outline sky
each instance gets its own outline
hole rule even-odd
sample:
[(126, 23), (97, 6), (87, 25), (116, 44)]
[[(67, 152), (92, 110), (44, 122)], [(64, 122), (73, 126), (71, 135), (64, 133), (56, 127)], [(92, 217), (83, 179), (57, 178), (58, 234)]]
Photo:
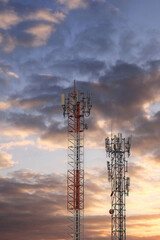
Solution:
[(93, 98), (93, 105), (90, 117), (85, 120), (89, 127), (85, 132), (85, 240), (110, 240), (110, 184), (107, 179), (106, 155), (104, 145), (104, 139), (112, 133), (122, 132), (125, 137), (132, 135), (131, 157), (129, 159), (129, 171), (127, 175), (131, 180), (130, 194), (127, 198), (127, 240), (160, 240), (160, 115), (160, 5), (160, 0), (36, 0), (0, 0), (0, 165), (0, 235), (2, 240), (66, 240), (66, 225), (67, 221), (66, 198), (67, 144), (67, 123), (63, 116), (61, 105), (61, 93), (66, 93), (73, 88), (73, 81), (76, 80), (76, 88), (87, 93), (91, 91)]

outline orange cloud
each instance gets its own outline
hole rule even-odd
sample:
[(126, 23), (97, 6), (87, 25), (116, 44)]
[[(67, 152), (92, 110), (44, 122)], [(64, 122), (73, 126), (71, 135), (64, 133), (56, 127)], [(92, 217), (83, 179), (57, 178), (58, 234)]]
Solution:
[(49, 22), (55, 23), (59, 23), (65, 19), (65, 17), (64, 13), (60, 12), (51, 13), (53, 12), (49, 9), (41, 9), (34, 12), (35, 13), (30, 13), (29, 15), (24, 18), (27, 20), (38, 20), (36, 21), (43, 20)]
[(88, 5), (86, 1), (82, 0), (58, 0), (59, 3), (64, 4), (70, 9), (81, 8), (81, 7), (84, 8), (88, 6), (86, 5)]
[(11, 72), (6, 73), (10, 76), (12, 76), (17, 79), (20, 77), (16, 74), (17, 73)]
[(0, 110), (5, 110), (11, 107), (11, 104), (8, 102), (0, 102)]
[[(0, 26), (3, 30), (7, 30), (20, 23), (26, 21), (36, 21), (37, 24), (36, 27), (34, 24), (29, 28), (24, 31), (25, 32), (34, 36), (34, 40), (30, 43), (30, 46), (35, 47), (41, 46), (45, 45), (47, 41), (51, 34), (52, 33), (56, 30), (55, 25), (55, 24), (59, 24), (62, 20), (63, 22), (65, 18), (66, 17), (63, 12), (53, 12), (49, 9), (45, 8), (46, 9), (37, 9), (28, 14), (28, 13), (23, 15), (17, 14), (13, 9), (2, 11), (0, 14)], [(9, 52), (13, 51), (18, 44), (25, 46), (23, 43), (19, 43), (17, 37), (13, 37), (6, 32), (2, 34), (0, 34), (0, 42), (4, 52)], [(37, 23), (39, 21), (44, 21), (49, 23)], [(16, 74), (13, 76), (17, 78)]]
[(18, 146), (19, 147), (23, 147), (21, 146), (25, 147), (29, 145), (33, 146), (34, 145), (36, 144), (32, 141), (30, 140), (25, 140), (23, 141), (15, 141), (11, 142), (3, 143), (0, 145), (0, 149), (10, 149)]
[(14, 10), (6, 10), (0, 13), (0, 28), (5, 29), (3, 30), (7, 30), (9, 29), (13, 26), (19, 24), (17, 23), (21, 22), (22, 19), (17, 14)]
[(49, 24), (37, 24), (37, 25), (30, 28), (24, 31), (27, 33), (32, 34), (35, 38), (32, 44), (32, 46), (36, 47), (40, 46), (45, 45), (51, 34), (51, 33), (55, 31), (55, 30), (54, 26), (53, 26)]
[(53, 151), (57, 149), (63, 148), (67, 148), (67, 138), (66, 138), (67, 136), (64, 137), (64, 134), (60, 133), (60, 134), (57, 133), (53, 134), (55, 133), (51, 134), (47, 133), (45, 134), (39, 138), (38, 137), (37, 144), (38, 148), (46, 150)]
[(12, 155), (4, 152), (0, 151), (0, 169), (12, 168), (16, 163), (13, 161), (12, 160)]

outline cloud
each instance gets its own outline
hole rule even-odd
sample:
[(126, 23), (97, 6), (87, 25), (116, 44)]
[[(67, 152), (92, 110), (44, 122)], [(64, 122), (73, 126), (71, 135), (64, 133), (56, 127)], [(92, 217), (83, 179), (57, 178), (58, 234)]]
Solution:
[(119, 13), (120, 9), (116, 7), (112, 6), (111, 5), (110, 9), (113, 14), (115, 14)]
[(77, 58), (70, 60), (68, 58), (67, 62), (66, 60), (61, 60), (57, 61), (52, 65), (52, 69), (59, 75), (63, 72), (66, 72), (68, 78), (72, 78), (72, 79), (81, 77), (82, 78), (87, 80), (94, 79), (98, 79), (100, 75), (101, 75), (105, 68), (105, 64), (103, 61), (99, 61), (92, 58), (78, 58), (77, 56)]
[(29, 15), (24, 18), (27, 20), (34, 20), (39, 21), (43, 20), (44, 21), (53, 23), (57, 24), (64, 20), (65, 18), (65, 17), (64, 13), (60, 12), (55, 12), (53, 13), (51, 9), (40, 9), (33, 12), (29, 14)]
[(129, 174), (131, 177), (132, 178), (136, 178), (136, 179), (140, 178), (142, 181), (143, 176), (144, 178), (144, 173), (148, 171), (147, 170), (144, 166), (143, 168), (143, 165), (139, 165), (135, 163), (131, 162), (133, 163), (129, 163)]
[[(7, 9), (6, 6), (3, 5), (4, 10), (0, 12), (0, 28), (4, 29), (2, 30), (7, 30), (20, 23), (24, 21), (44, 21), (52, 23), (57, 24), (64, 20), (65, 18), (65, 16), (63, 12), (53, 12), (52, 9), (46, 8), (32, 8), (29, 6), (28, 5), (28, 9), (23, 9), (23, 16), (19, 10), (25, 5), (21, 4), (23, 5), (18, 4), (12, 5), (10, 4), (8, 8), (10, 8), (11, 9)], [(13, 6), (14, 8), (16, 10), (13, 10)]]
[(42, 99), (37, 97), (33, 97), (35, 98), (23, 99), (24, 100), (20, 99), (12, 100), (10, 104), (13, 107), (21, 108), (25, 110), (26, 109), (39, 109), (37, 108), (42, 107), (47, 104), (48, 100), (47, 102), (47, 96), (46, 99)]
[[(24, 239), (24, 240), (33, 239), (38, 240), (42, 238), (42, 237), (47, 240), (53, 239), (60, 240), (66, 237), (67, 218), (66, 215), (66, 177), (63, 175), (59, 175), (55, 173), (51, 174), (42, 174), (26, 169), (27, 170), (16, 171), (11, 173), (6, 177), (0, 178), (0, 189), (1, 193), (0, 202), (1, 211), (0, 216), (0, 222), (2, 227), (0, 230), (1, 235), (4, 240), (10, 239), (10, 235), (15, 236), (17, 240)], [(105, 179), (101, 171), (96, 171), (96, 169), (91, 173), (93, 177), (87, 176), (90, 183), (85, 186), (86, 200), (86, 212), (91, 214), (86, 214), (85, 219), (85, 236), (89, 239), (95, 238), (99, 240), (110, 239), (110, 218), (109, 213), (104, 214), (106, 202), (106, 198), (102, 199), (101, 187), (103, 187), (103, 193), (105, 193)], [(151, 229), (153, 225), (152, 220), (158, 221), (160, 217), (158, 214), (146, 215), (138, 215), (127, 216), (128, 231), (130, 232), (133, 228), (134, 235), (128, 233), (128, 238), (133, 239), (136, 231), (142, 229), (142, 227), (147, 227), (148, 222)], [(102, 209), (103, 215), (97, 214), (92, 209)], [(153, 235), (149, 239), (155, 239)], [(98, 187), (98, 183), (102, 185)], [(95, 192), (98, 193), (95, 197)], [(136, 235), (135, 238), (139, 239)], [(148, 240), (145, 236), (144, 239)]]
[(37, 10), (31, 12), (27, 15), (24, 17), (24, 21), (32, 21), (31, 26), (24, 30), (24, 33), (26, 33), (33, 36), (33, 38), (30, 38), (26, 36), (28, 38), (28, 42), (26, 38), (26, 43), (23, 43), (23, 33), (20, 34), (17, 39), (17, 45), (18, 43), (24, 46), (27, 46), (28, 43), (29, 47), (37, 47), (45, 45), (50, 37), (52, 33), (56, 31), (56, 27), (55, 26), (56, 24), (60, 24), (64, 20), (66, 16), (61, 12), (55, 12), (53, 13), (51, 9), (35, 9)]
[[(100, 80), (92, 82), (76, 81), (76, 87), (87, 92), (92, 92), (93, 98), (93, 108), (91, 111), (91, 117), (87, 120), (89, 127), (87, 146), (93, 147), (94, 146), (99, 147), (103, 146), (104, 139), (110, 130), (112, 124), (113, 131), (123, 131), (128, 132), (129, 136), (131, 133), (137, 141), (137, 146), (133, 141), (134, 151), (136, 147), (141, 148), (145, 139), (146, 131), (151, 134), (154, 134), (159, 119), (158, 114), (153, 117), (148, 118), (148, 114), (147, 109), (149, 105), (155, 102), (159, 99), (160, 88), (160, 84), (158, 72), (152, 69), (152, 66), (147, 70), (134, 64), (130, 64), (119, 61), (114, 65), (108, 69), (103, 61), (95, 61), (91, 59), (85, 59), (76, 63), (73, 61), (65, 62), (61, 65), (62, 62), (57, 63), (57, 68), (61, 66), (62, 71), (66, 72), (67, 66), (74, 70), (77, 66), (80, 75), (93, 73), (93, 76), (98, 76)], [(67, 86), (68, 84), (67, 80), (63, 78), (49, 74), (38, 74), (36, 75), (31, 75), (28, 84), (21, 93), (13, 95), (8, 101), (13, 107), (19, 107), (23, 110), (32, 111), (33, 119), (35, 114), (43, 117), (41, 118), (42, 124), (39, 129), (43, 132), (38, 139), (41, 148), (44, 143), (50, 150), (54, 144), (60, 147), (55, 138), (62, 139), (58, 142), (62, 144), (65, 132), (61, 124), (55, 124), (54, 128), (52, 122), (56, 122), (56, 118), (62, 119), (62, 113), (60, 103), (60, 93), (70, 91), (70, 87), (64, 88), (61, 83), (65, 81)], [(22, 123), (16, 125), (17, 130), (21, 125)], [(23, 125), (27, 125), (27, 122), (23, 120)], [(27, 118), (27, 114), (25, 114), (23, 119)], [(151, 146), (156, 145), (154, 144), (149, 145)], [(147, 143), (145, 149), (147, 150)]]
[(66, 148), (66, 138), (63, 137), (66, 135), (66, 128), (64, 128), (62, 123), (60, 122), (62, 121), (54, 121), (54, 124), (51, 124), (46, 130), (43, 134), (41, 134), (40, 138), (38, 140), (38, 144), (39, 148), (50, 150), (52, 151), (59, 148)]
[[(24, 5), (13, 2), (6, 2), (6, 4), (1, 4), (2, 10), (0, 13), (0, 27), (3, 31), (0, 34), (0, 39), (1, 49), (5, 52), (9, 53), (13, 51), (18, 45), (25, 47), (29, 46), (34, 47), (41, 46), (45, 44), (51, 35), (56, 29), (56, 25), (61, 23), (66, 17), (64, 13), (56, 11), (54, 13), (52, 9), (47, 8), (31, 7), (28, 3), (28, 7), (24, 7)], [(26, 29), (25, 30), (25, 26), (31, 26)], [(13, 28), (14, 26), (14, 31), (10, 32)]]
[(151, 236), (147, 237), (149, 236), (143, 237), (145, 236), (140, 237), (134, 236), (128, 236), (127, 238), (130, 240), (156, 240), (160, 238), (160, 235), (155, 235), (157, 236)]
[(7, 100), (8, 97), (6, 96), (9, 96), (12, 91), (12, 90), (18, 81), (15, 77), (14, 79), (11, 75), (8, 75), (9, 72), (13, 72), (13, 69), (12, 66), (8, 63), (9, 62), (5, 60), (1, 60), (0, 63), (0, 88), (1, 98), (0, 100), (2, 109), (3, 108), (5, 104), (6, 105), (8, 101)]
[[(116, 62), (118, 63), (105, 73), (104, 76), (101, 76), (99, 82), (91, 84), (87, 83), (85, 84), (88, 89), (90, 84), (90, 89), (93, 93), (94, 98), (100, 99), (94, 103), (97, 111), (99, 108), (99, 114), (103, 117), (112, 118), (112, 122), (118, 121), (119, 126), (128, 120), (131, 124), (139, 118), (142, 119), (146, 117), (146, 112), (143, 104), (150, 103), (156, 101), (159, 94), (159, 88), (160, 82), (158, 76), (151, 71), (146, 71), (134, 64), (128, 64), (121, 62)], [(100, 90), (103, 96), (103, 97), (97, 95)], [(154, 95), (152, 94), (154, 90)]]
[(58, 2), (67, 6), (69, 10), (70, 9), (82, 8), (86, 8), (88, 4), (87, 3), (85, 0), (58, 0)]
[(146, 221), (152, 221), (150, 220), (160, 219), (160, 215), (158, 214), (155, 214), (151, 215), (137, 215), (128, 217), (128, 220), (131, 221), (139, 220)]
[(8, 3), (10, 1), (8, 0), (1, 0), (1, 2)]
[(6, 73), (10, 76), (14, 76), (13, 77), (18, 79), (19, 77), (16, 73), (12, 72), (10, 72)]
[(139, 121), (137, 122), (134, 133), (134, 138), (135, 138), (133, 143), (134, 149), (137, 154), (137, 155), (141, 156), (143, 155), (147, 161), (155, 161), (156, 163), (160, 163), (159, 152), (159, 145), (158, 143), (160, 139), (159, 138), (159, 124), (160, 112), (157, 112), (154, 116), (148, 119), (149, 118), (143, 118)]
[(6, 150), (11, 149), (18, 146), (19, 147), (25, 147), (29, 145), (33, 146), (34, 145), (36, 144), (31, 140), (26, 140), (22, 141), (16, 141), (4, 143), (1, 144), (0, 149), (8, 149)]
[(9, 239), (10, 234), (15, 237), (19, 240), (23, 238), (24, 240), (28, 240), (29, 238), (33, 238), (38, 240), (43, 237), (48, 240), (54, 237), (54, 239), (62, 239), (65, 235), (65, 231), (62, 231), (58, 226), (65, 226), (66, 221), (65, 212), (65, 201), (63, 193), (63, 183), (60, 176), (52, 175), (43, 175), (28, 171), (18, 171), (14, 173), (8, 178), (0, 178), (0, 189), (2, 193), (0, 200), (0, 205), (3, 209), (0, 214), (0, 221), (3, 226), (0, 231), (2, 236), (5, 240)]
[(11, 27), (16, 25), (21, 22), (22, 19), (18, 15), (14, 10), (4, 10), (0, 12), (0, 28), (6, 30), (10, 29)]
[[(60, 95), (62, 91), (63, 90), (61, 86), (63, 82), (68, 81), (64, 78), (59, 77), (51, 74), (38, 74), (34, 75), (34, 74), (28, 77), (29, 81), (30, 82), (26, 86), (22, 91), (12, 95), (8, 100), (8, 105), (9, 103), (12, 108), (20, 108), (24, 110), (33, 110), (33, 109), (41, 114), (45, 114), (46, 117), (49, 117), (52, 113), (56, 114), (57, 110), (59, 112), (61, 111), (60, 100)], [(33, 114), (33, 111), (30, 113)]]
[[(112, 124), (112, 129), (116, 132), (121, 131), (129, 135), (133, 134), (133, 141), (132, 150), (136, 156), (147, 154), (152, 151), (152, 156), (151, 160), (159, 161), (158, 149), (156, 133), (159, 119), (159, 115), (150, 116), (150, 112), (146, 112), (151, 103), (158, 102), (160, 85), (158, 71), (150, 63), (150, 68), (142, 68), (135, 64), (130, 64), (119, 61), (108, 69), (105, 62), (92, 59), (81, 59), (78, 64), (73, 61), (69, 61), (68, 66), (74, 70), (77, 65), (77, 70), (81, 76), (93, 72), (93, 76), (97, 75), (99, 79), (93, 82), (80, 81), (76, 81), (76, 87), (87, 92), (92, 92), (93, 98), (93, 107), (90, 118), (86, 119), (88, 123), (89, 129), (87, 136), (87, 147), (104, 148), (104, 139), (109, 134)], [(8, 125), (4, 127), (2, 133), (6, 136), (10, 136), (14, 134), (24, 137), (31, 136), (35, 134), (37, 138), (37, 146), (44, 149), (53, 150), (66, 147), (66, 140), (65, 135), (67, 130), (62, 115), (62, 110), (60, 104), (60, 96), (62, 92), (68, 92), (72, 88), (68, 80), (57, 75), (47, 74), (34, 74), (29, 77), (30, 80), (22, 91), (13, 95), (5, 102), (1, 104), (1, 109), (12, 110), (21, 109), (21, 112), (25, 111), (25, 113), (12, 114), (7, 113), (6, 121)], [(149, 139), (153, 137), (153, 144), (149, 144)], [(61, 62), (57, 62), (57, 67), (62, 66)], [(65, 82), (66, 87), (61, 84)], [(64, 68), (66, 68), (64, 60)], [(35, 124), (32, 123), (34, 119)]]
[(13, 51), (15, 49), (16, 45), (16, 40), (15, 38), (10, 36), (9, 33), (5, 32), (7, 33), (0, 34), (0, 42), (1, 46), (0, 46), (3, 51), (7, 53), (9, 53)]
[(46, 128), (45, 125), (45, 123), (42, 118), (40, 120), (39, 116), (27, 114), (26, 113), (22, 114), (10, 112), (4, 117), (5, 121), (3, 126), (2, 133), (3, 135), (11, 138), (12, 139), (16, 139), (17, 137), (22, 138), (26, 138), (27, 136), (31, 136), (39, 134)]
[(13, 161), (12, 160), (12, 155), (4, 152), (0, 151), (0, 169), (12, 168), (16, 163)]
[[(127, 23), (121, 23), (120, 14), (112, 14), (118, 11), (118, 7), (108, 9), (106, 4), (95, 1), (88, 1), (88, 9), (83, 5), (84, 1), (61, 1), (62, 13), (48, 8), (37, 8), (39, 3), (32, 1), (33, 6), (15, 5), (13, 14), (13, 23), (2, 21), (3, 25), (0, 35), (1, 50), (7, 51), (0, 56), (6, 60), (6, 64), (0, 64), (0, 75), (1, 97), (0, 106), (1, 136), (9, 142), (1, 145), (1, 149), (13, 151), (15, 147), (34, 146), (43, 149), (54, 150), (58, 148), (66, 147), (67, 137), (66, 138), (67, 126), (63, 118), (60, 103), (60, 94), (71, 90), (75, 77), (77, 88), (93, 94), (93, 105), (90, 118), (87, 119), (89, 129), (86, 135), (86, 148), (100, 148), (104, 150), (104, 139), (110, 132), (112, 127), (113, 131), (122, 131), (126, 135), (133, 134), (133, 143), (131, 151), (134, 157), (140, 156), (138, 160), (130, 165), (129, 174), (133, 179), (131, 189), (131, 199), (126, 209), (135, 212), (152, 212), (152, 215), (128, 216), (129, 232), (128, 239), (159, 239), (159, 236), (138, 237), (134, 236), (140, 232), (144, 234), (150, 224), (150, 235), (157, 234), (152, 228), (158, 229), (159, 217), (154, 214), (158, 205), (158, 179), (145, 165), (151, 166), (152, 161), (157, 162), (151, 171), (154, 171), (160, 161), (159, 146), (159, 106), (155, 114), (151, 113), (151, 105), (159, 101), (160, 78), (158, 54), (157, 61), (146, 62), (154, 57), (159, 42), (146, 46), (140, 51), (143, 42), (139, 41), (135, 32), (127, 30), (124, 32)], [(65, 233), (64, 229), (66, 218), (65, 212), (66, 204), (65, 187), (60, 186), (66, 183), (64, 176), (39, 174), (27, 171), (17, 172), (12, 175), (0, 179), (0, 186), (1, 190), (0, 205), (2, 212), (0, 213), (1, 235), (4, 240), (8, 240), (12, 237), (18, 240), (65, 239)], [(108, 213), (110, 202), (110, 192), (105, 173), (101, 174), (96, 168), (93, 173), (86, 174), (86, 232), (87, 239), (110, 239), (110, 217)], [(12, 159), (5, 157), (6, 161), (2, 161), (2, 167), (11, 166)], [(18, 75), (20, 84), (13, 87), (13, 83)], [(139, 65), (140, 58), (139, 53), (143, 53), (143, 64)], [(43, 6), (51, 1), (40, 1)], [(28, 140), (34, 136), (35, 142)], [(17, 140), (17, 136), (22, 137), (21, 141)]]
[(52, 25), (46, 24), (39, 24), (37, 25), (32, 27), (26, 30), (25, 31), (25, 32), (33, 35), (34, 37), (34, 39), (32, 43), (32, 46), (36, 47), (40, 46), (45, 45), (50, 36), (53, 31), (55, 31), (55, 29)]
[(10, 103), (8, 102), (0, 102), (0, 110), (5, 110), (11, 107)]
[(0, 73), (5, 73), (9, 71), (10, 69), (11, 71), (11, 66), (10, 65), (5, 63), (1, 60), (0, 67)]

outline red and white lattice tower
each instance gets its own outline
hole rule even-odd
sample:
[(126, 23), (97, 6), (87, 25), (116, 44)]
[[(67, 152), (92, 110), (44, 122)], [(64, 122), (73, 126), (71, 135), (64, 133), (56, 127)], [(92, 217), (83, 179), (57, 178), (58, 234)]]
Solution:
[(92, 104), (92, 99), (91, 95), (85, 96), (84, 92), (75, 89), (75, 80), (74, 83), (74, 89), (66, 95), (62, 94), (61, 98), (62, 102), (61, 103), (63, 108), (63, 112), (64, 118), (67, 114), (68, 120), (68, 159), (67, 182), (67, 208), (69, 212), (69, 218), (68, 239), (77, 240), (84, 240), (84, 130), (87, 129), (87, 125), (85, 123), (85, 117), (89, 117)]

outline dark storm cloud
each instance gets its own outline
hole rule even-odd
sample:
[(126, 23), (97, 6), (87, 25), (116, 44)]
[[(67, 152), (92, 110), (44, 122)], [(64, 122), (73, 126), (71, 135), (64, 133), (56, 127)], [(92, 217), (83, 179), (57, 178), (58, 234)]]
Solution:
[(95, 79), (99, 78), (99, 77), (104, 70), (105, 68), (105, 64), (103, 61), (99, 61), (94, 59), (84, 58), (80, 59), (76, 59), (65, 61), (59, 61), (52, 66), (52, 69), (59, 73), (60, 75), (63, 71), (64, 74), (66, 72), (68, 76), (72, 77), (73, 80), (73, 76), (77, 76), (77, 78), (88, 78), (92, 80)]
[[(157, 68), (158, 68), (158, 60), (156, 63), (156, 71), (155, 68), (155, 64), (151, 63), (150, 68), (145, 68), (139, 67), (134, 64), (130, 64), (122, 62), (117, 62), (117, 64), (111, 68), (106, 72), (104, 76), (100, 77), (99, 81), (95, 83), (78, 82), (77, 84), (80, 89), (84, 89), (93, 93), (93, 110), (96, 114), (97, 120), (102, 118), (106, 121), (111, 120), (113, 129), (120, 129), (133, 135), (133, 148), (144, 154), (145, 153), (150, 153), (155, 151), (155, 159), (159, 159), (158, 149), (159, 135), (158, 131), (159, 127), (159, 112), (149, 118), (147, 117), (147, 113), (145, 108), (145, 104), (149, 104), (153, 102), (156, 102), (160, 92), (160, 80)], [(100, 134), (96, 134), (96, 139), (100, 136), (105, 134), (100, 130), (96, 124), (96, 121), (91, 118), (90, 120), (89, 127), (92, 131), (96, 131), (97, 128), (99, 133)], [(126, 128), (126, 123), (128, 127)], [(150, 139), (151, 143), (149, 145)], [(99, 143), (101, 142), (97, 140)]]
[[(145, 141), (145, 135), (154, 134), (157, 127), (159, 115), (155, 115), (154, 119), (147, 119), (144, 105), (156, 101), (159, 94), (160, 84), (160, 79), (154, 63), (147, 63), (149, 67), (145, 67), (143, 68), (135, 64), (130, 64), (120, 61), (119, 61), (113, 66), (107, 69), (104, 62), (99, 63), (96, 68), (96, 62), (93, 61), (85, 62), (81, 65), (69, 61), (68, 66), (72, 66), (73, 70), (75, 65), (76, 66), (80, 74), (93, 72), (94, 74), (99, 71), (100, 77), (94, 82), (76, 81), (76, 87), (85, 92), (92, 92), (93, 98), (93, 114), (96, 114), (96, 120), (105, 119), (105, 121), (112, 121), (113, 128), (126, 131), (126, 123), (128, 127), (128, 132), (138, 138), (138, 134), (141, 134), (139, 142)], [(60, 98), (61, 93), (70, 91), (70, 87), (65, 88), (64, 83), (68, 84), (69, 83), (67, 79), (49, 74), (39, 74), (30, 76), (28, 84), (19, 94), (12, 95), (10, 99), (13, 106), (17, 106), (31, 114), (37, 125), (43, 132), (46, 120), (48, 128), (42, 133), (41, 137), (51, 142), (58, 136), (62, 139), (63, 137), (63, 131), (58, 127), (62, 124), (57, 125), (55, 117), (62, 118)], [(94, 133), (96, 138), (97, 138), (99, 134), (100, 139), (105, 134), (103, 130), (99, 128), (96, 121), (91, 117), (89, 120), (89, 130)], [(17, 126), (21, 126), (20, 122), (23, 121), (22, 125), (30, 124), (25, 118), (25, 113), (23, 118), (20, 117)], [(40, 117), (41, 121), (36, 123), (36, 117), (34, 118), (35, 113), (43, 117)], [(156, 68), (158, 67), (158, 61), (156, 64)], [(62, 66), (62, 72), (65, 71)], [(67, 69), (67, 65), (63, 65)]]
[(62, 88), (58, 85), (62, 83), (63, 82), (64, 84), (65, 79), (58, 76), (44, 74), (40, 75), (37, 74), (37, 75), (30, 76), (29, 83), (24, 90), (24, 95), (26, 91), (29, 96), (32, 95), (32, 96), (39, 95), (43, 95), (47, 94), (50, 95), (50, 94), (54, 96), (54, 95), (58, 95)]
[(20, 107), (23, 109), (29, 109), (34, 110), (34, 109), (41, 112), (41, 111), (45, 112), (44, 108), (51, 107), (54, 109), (57, 106), (61, 107), (60, 106), (60, 95), (63, 90), (63, 89), (60, 85), (64, 84), (65, 80), (67, 79), (63, 78), (49, 74), (43, 74), (39, 75), (37, 74), (29, 77), (28, 81), (28, 85), (21, 91), (17, 92), (17, 93), (12, 95), (9, 99), (12, 105), (12, 107)]
[(12, 113), (10, 112), (7, 117), (6, 120), (9, 126), (16, 129), (23, 130), (25, 132), (30, 131), (28, 132), (38, 133), (44, 130), (46, 127), (42, 118), (42, 115), (40, 119), (40, 117), (32, 114), (18, 113)]
[(151, 71), (153, 69), (147, 70), (141, 68), (134, 64), (130, 64), (122, 62), (116, 62), (118, 63), (108, 71), (106, 71), (106, 74), (100, 78), (99, 84), (94, 84), (94, 86), (91, 90), (93, 89), (93, 93), (96, 99), (98, 98), (98, 93), (100, 90), (102, 94), (96, 107), (99, 109), (99, 114), (102, 114), (107, 117), (112, 116), (113, 120), (117, 118), (117, 122), (119, 120), (121, 125), (122, 120), (128, 120), (132, 122), (140, 117), (141, 118), (145, 117), (145, 112), (143, 106), (146, 103), (154, 101), (159, 93), (160, 81), (159, 77)]
[(140, 54), (139, 52), (141, 48), (142, 50), (143, 42), (139, 39), (137, 37), (137, 33), (130, 29), (125, 29), (121, 34), (119, 39), (120, 55), (119, 57), (122, 59), (124, 59), (126, 61), (133, 62), (137, 62), (138, 58), (138, 55), (140, 58)]
[(150, 67), (153, 71), (154, 72), (158, 72), (160, 69), (160, 60), (158, 59), (156, 60), (148, 61), (148, 67)]
[(155, 161), (158, 163), (160, 163), (160, 158), (159, 143), (160, 139), (159, 137), (160, 133), (159, 128), (160, 130), (160, 112), (158, 112), (150, 119), (141, 119), (141, 120), (137, 122), (135, 129), (134, 136), (135, 134), (134, 145), (134, 146), (136, 150), (141, 155), (146, 154), (150, 154), (150, 161)]
[[(102, 73), (100, 78), (96, 83), (92, 82), (86, 82), (76, 81), (77, 88), (84, 90), (92, 92), (94, 104), (94, 108), (99, 111), (100, 115), (103, 115), (109, 117), (118, 117), (124, 119), (126, 118), (131, 119), (134, 115), (136, 118), (139, 113), (141, 117), (144, 112), (142, 106), (146, 101), (150, 101), (153, 97), (151, 93), (159, 87), (159, 82), (157, 79), (149, 80), (145, 79), (149, 76), (150, 78), (150, 73), (139, 67), (135, 65), (119, 62), (106, 72), (104, 65), (105, 66), (104, 62), (103, 62), (96, 66), (98, 70), (105, 70), (105, 74)], [(43, 98), (48, 95), (48, 101), (50, 96), (55, 96), (58, 101), (60, 93), (64, 91), (67, 92), (68, 90), (56, 85), (61, 82), (65, 80), (59, 77), (43, 75), (32, 76), (31, 84), (27, 86), (24, 90), (24, 97), (26, 92), (26, 94), (35, 97), (36, 95)], [(90, 72), (95, 71), (96, 67), (95, 68), (96, 63), (89, 62), (89, 66), (84, 64), (84, 71), (82, 66), (82, 71), (80, 66), (72, 61), (73, 67), (75, 63), (80, 72), (86, 71)]]

